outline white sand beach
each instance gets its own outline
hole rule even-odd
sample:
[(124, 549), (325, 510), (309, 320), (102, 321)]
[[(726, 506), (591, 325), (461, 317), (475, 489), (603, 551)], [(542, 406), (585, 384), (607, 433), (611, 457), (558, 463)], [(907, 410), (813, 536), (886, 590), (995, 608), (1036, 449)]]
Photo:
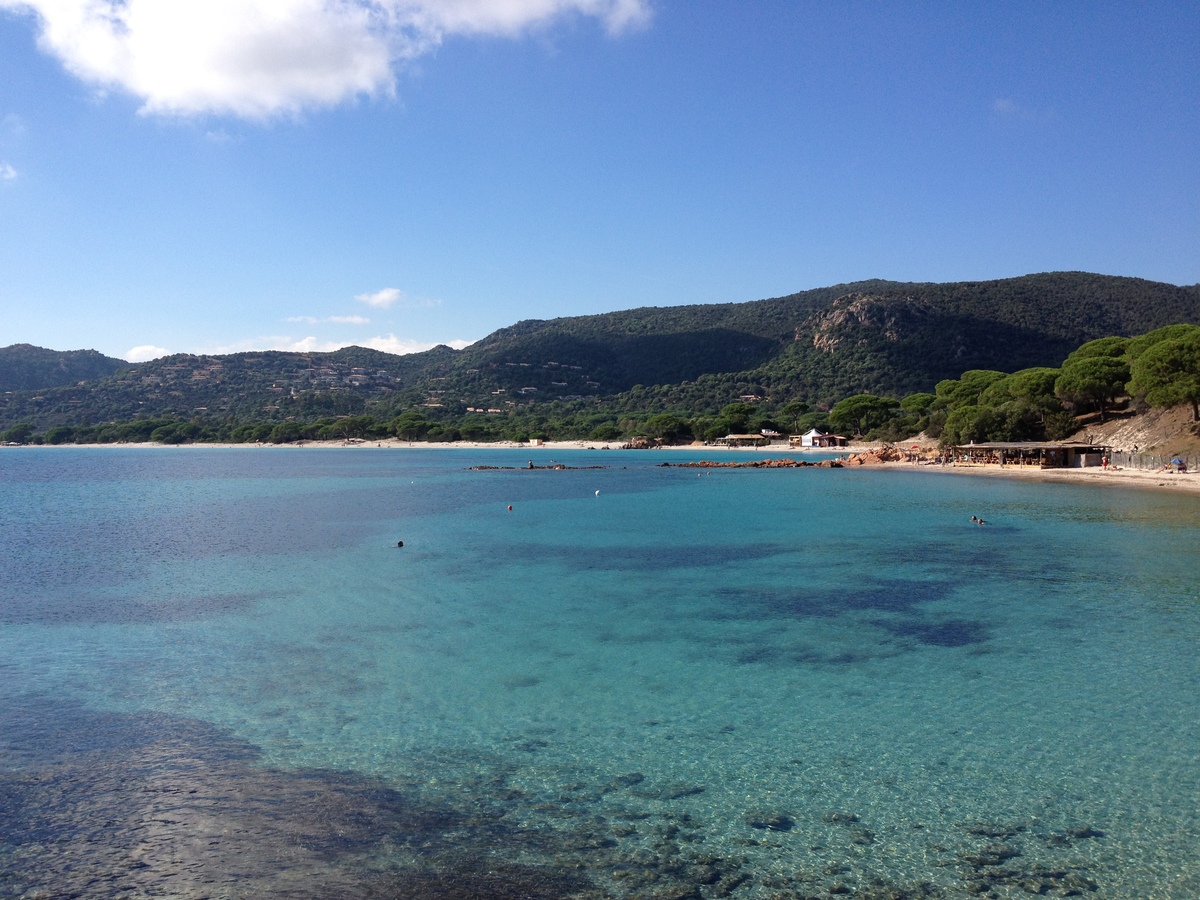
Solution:
[[(1196, 473), (1174, 473), (1117, 467), (1101, 468), (1044, 469), (1034, 466), (967, 464), (942, 465), (906, 462), (887, 462), (864, 467), (880, 470), (901, 470), (965, 476), (1015, 478), (1049, 482), (1200, 493), (1200, 476)], [(582, 440), (546, 441), (537, 446), (519, 442), (410, 442), (394, 439), (344, 442), (306, 441), (285, 444), (205, 443), (167, 445), (153, 442), (86, 445), (90, 447), (135, 448), (168, 453), (182, 449), (235, 449), (277, 453), (298, 452), (315, 449), (335, 449), (353, 451), (422, 449), (447, 451), (504, 449), (527, 451), (538, 466), (548, 463), (556, 453), (582, 451), (621, 450), (622, 441), (603, 442)], [(765, 453), (773, 458), (802, 458), (816, 454), (827, 456), (829, 450), (810, 450), (780, 446), (730, 448), (687, 445), (640, 452), (650, 457), (680, 450), (701, 451), (723, 457)], [(848, 455), (879, 448), (880, 444), (853, 444), (842, 451)], [(55, 449), (64, 449), (80, 445), (64, 444)]]
[(1179, 491), (1200, 493), (1200, 477), (1195, 473), (1173, 473), (1127, 468), (1110, 467), (1106, 469), (1100, 467), (1051, 469), (1044, 469), (1034, 466), (962, 464), (956, 465), (916, 465), (904, 462), (891, 462), (874, 468), (913, 470), (956, 475), (1009, 478), (1021, 478), (1038, 481), (1132, 488)]

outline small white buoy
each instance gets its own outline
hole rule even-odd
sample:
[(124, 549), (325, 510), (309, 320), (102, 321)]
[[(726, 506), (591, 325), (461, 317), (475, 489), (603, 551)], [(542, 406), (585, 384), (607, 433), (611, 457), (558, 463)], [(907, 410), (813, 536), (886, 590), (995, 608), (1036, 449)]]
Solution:
[(600, 494), (600, 490), (597, 489), (595, 492), (595, 496), (597, 496), (597, 498)]

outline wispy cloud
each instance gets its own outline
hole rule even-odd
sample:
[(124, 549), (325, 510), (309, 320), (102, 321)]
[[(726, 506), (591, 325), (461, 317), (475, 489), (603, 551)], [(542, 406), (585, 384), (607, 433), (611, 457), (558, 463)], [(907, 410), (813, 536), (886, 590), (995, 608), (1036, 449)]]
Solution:
[(285, 321), (291, 323), (316, 324), (328, 323), (337, 324), (343, 324), (362, 325), (370, 323), (370, 319), (356, 315), (351, 315), (347, 316), (330, 316), (322, 318), (310, 316), (296, 316), (288, 317)]
[(396, 288), (385, 288), (373, 293), (356, 294), (355, 299), (370, 306), (383, 309), (388, 308), (404, 298), (403, 292)]
[[(209, 347), (197, 352), (207, 354), (224, 354), (273, 350), (293, 352), (332, 352), (348, 346), (360, 346), (400, 355), (425, 351), (435, 347), (436, 343), (402, 339), (390, 333), (386, 335), (347, 341), (337, 341), (323, 340), (311, 335), (300, 338), (289, 336), (268, 336), (241, 340), (232, 343)], [(460, 350), (474, 342), (466, 340), (450, 340), (442, 343)]]
[(2, 162), (0, 165), (0, 181), (9, 182), (16, 180), (18, 176), (17, 172), (8, 162)]
[[(386, 352), (402, 355), (425, 351), (433, 348), (437, 344), (399, 339), (393, 333), (386, 336), (372, 338), (364, 342), (359, 342), (358, 345)], [(442, 342), (455, 349), (462, 349), (470, 345), (474, 341), (458, 340)]]
[(144, 362), (170, 355), (170, 351), (168, 349), (148, 344), (136, 346), (126, 352), (125, 357), (127, 361), (137, 363)]
[(996, 98), (992, 104), (992, 112), (1001, 119), (1025, 122), (1051, 122), (1057, 118), (1054, 109), (1038, 109), (1019, 102), (1011, 98)]
[(386, 309), (395, 306), (406, 308), (433, 308), (441, 306), (442, 302), (440, 299), (413, 297), (396, 288), (385, 288), (376, 292), (359, 294), (355, 296), (356, 300), (376, 308)]
[(336, 105), (355, 96), (393, 95), (397, 66), (431, 51), (453, 35), (496, 35), (514, 37), (571, 15), (595, 18), (613, 35), (644, 24), (650, 19), (650, 0), (170, 0), (0, 0), (0, 7), (34, 14), (40, 26), (39, 45), (76, 77), (101, 89), (121, 89), (141, 99), (143, 113), (182, 116), (213, 114), (262, 119)]
[(323, 341), (314, 336), (301, 337), (274, 335), (243, 339), (227, 343), (209, 346), (195, 352), (199, 354), (216, 355), (251, 352), (268, 351), (309, 352), (330, 352), (350, 344), (349, 342)]

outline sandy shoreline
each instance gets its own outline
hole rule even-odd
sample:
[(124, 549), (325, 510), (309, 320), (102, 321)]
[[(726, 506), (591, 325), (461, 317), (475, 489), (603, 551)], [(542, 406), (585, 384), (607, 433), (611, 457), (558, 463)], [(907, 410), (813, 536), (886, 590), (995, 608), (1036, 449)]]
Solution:
[(1200, 493), (1200, 478), (1194, 473), (1169, 473), (1127, 468), (1104, 468), (1098, 467), (1063, 469), (1042, 469), (1036, 466), (996, 465), (916, 465), (904, 462), (892, 462), (870, 468), (913, 471), (982, 477), (1013, 478), (1035, 481), (1100, 486)]
[[(1127, 468), (1045, 469), (1031, 466), (959, 465), (930, 465), (905, 462), (889, 462), (867, 467), (875, 470), (906, 471), (982, 477), (1021, 478), (1034, 481), (1192, 493), (1200, 493), (1200, 477), (1195, 473), (1179, 474)], [(454, 442), (438, 443), (412, 442), (389, 439), (356, 443), (330, 442), (300, 442), (289, 444), (206, 444), (166, 445), (154, 442), (86, 445), (63, 444), (48, 448), (60, 450), (79, 446), (142, 449), (164, 452), (181, 449), (236, 449), (260, 452), (301, 452), (307, 449), (369, 450), (426, 449), (449, 451), (460, 450), (519, 450), (527, 452), (540, 466), (547, 461), (546, 454), (558, 452), (620, 450), (619, 442), (571, 441), (549, 441), (537, 447), (515, 442)], [(784, 447), (734, 448), (685, 446), (639, 451), (649, 459), (673, 452), (702, 452), (716, 456), (762, 454), (777, 458), (803, 458), (810, 455), (828, 456), (829, 450), (809, 450)], [(880, 445), (851, 445), (842, 452), (851, 455)], [(2, 448), (19, 451), (27, 447)]]
[[(573, 450), (621, 450), (624, 443), (617, 440), (547, 440), (539, 446), (507, 440), (452, 440), (426, 443), (419, 440), (386, 439), (348, 443), (337, 440), (301, 440), (288, 444), (229, 444), (207, 443), (185, 444), (161, 444), (152, 440), (134, 443), (96, 444), (26, 444), (0, 450), (24, 450), (34, 448), (58, 450), (91, 446), (95, 448), (113, 448), (159, 450), (178, 450), (184, 448), (198, 450), (261, 450), (270, 452), (293, 450), (521, 450), (535, 454)], [(697, 446), (685, 444), (640, 451), (649, 454), (669, 454), (673, 452), (705, 452), (709, 454), (769, 454), (773, 456), (786, 456), (818, 454), (828, 455), (830, 451), (786, 446)], [(846, 452), (857, 452), (879, 446), (875, 444), (852, 445)]]

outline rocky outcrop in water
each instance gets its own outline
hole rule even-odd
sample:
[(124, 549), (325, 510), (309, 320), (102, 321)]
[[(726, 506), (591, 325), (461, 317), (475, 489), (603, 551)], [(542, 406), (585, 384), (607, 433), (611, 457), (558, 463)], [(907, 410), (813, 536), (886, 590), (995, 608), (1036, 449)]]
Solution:
[(825, 460), (816, 462), (786, 458), (777, 459), (740, 461), (705, 461), (672, 463), (666, 462), (660, 463), (658, 467), (701, 468), (705, 469), (726, 468), (752, 468), (756, 469), (773, 468), (841, 468), (843, 464), (840, 460)]
[(889, 446), (853, 454), (843, 460), (843, 464), (847, 466), (858, 466), (879, 465), (890, 462), (904, 461), (904, 455), (901, 451)]

